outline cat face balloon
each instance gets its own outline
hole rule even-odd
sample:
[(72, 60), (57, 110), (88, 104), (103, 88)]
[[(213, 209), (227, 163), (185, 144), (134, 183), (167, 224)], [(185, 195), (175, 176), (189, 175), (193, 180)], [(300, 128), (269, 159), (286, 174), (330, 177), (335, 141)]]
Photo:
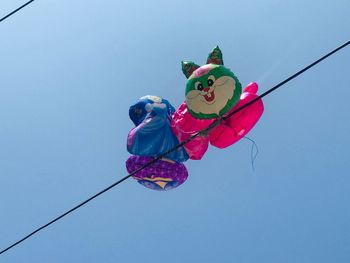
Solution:
[(217, 47), (208, 55), (207, 64), (202, 66), (201, 67), (192, 62), (184, 61), (182, 63), (182, 71), (188, 79), (186, 87), (186, 105), (188, 110), (195, 118), (202, 119), (216, 118), (225, 114), (239, 101), (242, 90), (241, 84), (235, 75), (227, 68), (223, 66), (223, 62), (221, 50)]

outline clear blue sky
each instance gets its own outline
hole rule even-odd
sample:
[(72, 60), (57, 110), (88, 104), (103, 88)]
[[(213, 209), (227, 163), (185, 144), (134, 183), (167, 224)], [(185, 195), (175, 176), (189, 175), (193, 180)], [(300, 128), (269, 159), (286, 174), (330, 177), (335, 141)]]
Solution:
[[(312, 1), (291, 0), (239, 1), (125, 1), (70, 1), (38, 0), (0, 25), (0, 250), (105, 187), (126, 175), (125, 162), (129, 155), (126, 150), (126, 135), (133, 125), (128, 116), (128, 108), (141, 96), (151, 94), (165, 97), (176, 107), (183, 101), (186, 80), (181, 71), (180, 61), (186, 58), (202, 64), (213, 47), (218, 44), (223, 52), (225, 64), (235, 72), (243, 85), (257, 80), (261, 93), (350, 38), (350, 2), (346, 0)], [(186, 162), (190, 177), (182, 187), (168, 192), (156, 192), (144, 188), (131, 179), (112, 190), (0, 257), (0, 262), (34, 263), (89, 262), (193, 262), (292, 263), (327, 262), (350, 263), (350, 172), (349, 72), (350, 66), (350, 51), (348, 47), (264, 99), (265, 111), (259, 123), (249, 135), (258, 145), (260, 149), (253, 172), (250, 161), (250, 141), (244, 140), (224, 150), (210, 148), (203, 160)], [(23, 4), (20, 0), (1, 0), (0, 17)]]

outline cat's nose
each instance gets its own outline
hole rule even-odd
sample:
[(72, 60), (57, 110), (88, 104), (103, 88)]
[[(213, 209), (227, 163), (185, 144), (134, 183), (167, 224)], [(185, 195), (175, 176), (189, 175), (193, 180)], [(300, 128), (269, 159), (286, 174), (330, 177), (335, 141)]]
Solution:
[(203, 90), (204, 92), (208, 92), (210, 89), (210, 87), (205, 88)]

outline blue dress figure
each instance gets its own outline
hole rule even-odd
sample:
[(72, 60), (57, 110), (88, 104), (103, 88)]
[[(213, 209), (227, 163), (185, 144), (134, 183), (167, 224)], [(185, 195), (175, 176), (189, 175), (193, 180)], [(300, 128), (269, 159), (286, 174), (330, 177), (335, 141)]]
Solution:
[[(129, 110), (129, 115), (136, 127), (129, 132), (127, 142), (127, 148), (130, 153), (136, 155), (141, 156), (156, 157), (179, 144), (179, 141), (173, 133), (170, 124), (172, 115), (175, 111), (174, 107), (166, 100), (156, 96), (147, 95), (139, 99), (136, 104), (132, 105)], [(189, 157), (183, 147), (181, 147), (166, 155), (165, 158), (179, 163), (186, 161)]]

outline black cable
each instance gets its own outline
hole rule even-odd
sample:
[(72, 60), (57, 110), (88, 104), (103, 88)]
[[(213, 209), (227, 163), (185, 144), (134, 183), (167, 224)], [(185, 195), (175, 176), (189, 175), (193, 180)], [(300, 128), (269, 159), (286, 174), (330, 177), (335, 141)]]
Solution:
[(11, 245), (0, 252), (1, 254), (7, 251), (30, 237), (45, 228), (69, 214), (74, 211), (86, 204), (92, 200), (116, 186), (126, 180), (130, 177), (142, 170), (151, 165), (168, 154), (183, 146), (198, 136), (207, 134), (211, 130), (219, 124), (224, 120), (228, 118), (252, 104), (258, 100), (266, 96), (283, 85), (317, 64), (329, 56), (333, 54), (346, 46), (350, 44), (350, 41), (349, 41), (335, 49), (314, 62), (303, 69), (299, 71), (290, 77), (281, 82), (265, 92), (253, 100), (244, 105), (227, 115), (221, 118), (216, 120), (210, 125), (206, 128), (198, 132), (190, 137), (186, 140), (167, 151), (156, 157), (156, 158), (142, 166), (133, 172), (94, 195), (62, 214), (46, 224), (38, 228), (26, 236)]
[(325, 55), (319, 59), (307, 66), (293, 75), (284, 80), (259, 96), (236, 110), (227, 115), (222, 118), (224, 120), (230, 117), (245, 108), (252, 104), (258, 100), (266, 96), (286, 83), (303, 73), (320, 62), (338, 51), (350, 44), (350, 41), (347, 41), (347, 42), (338, 47)]
[(7, 15), (0, 19), (0, 22), (4, 21), (6, 19), (20, 10), (31, 3), (32, 2), (35, 0), (31, 0), (29, 1), (16, 9)]

